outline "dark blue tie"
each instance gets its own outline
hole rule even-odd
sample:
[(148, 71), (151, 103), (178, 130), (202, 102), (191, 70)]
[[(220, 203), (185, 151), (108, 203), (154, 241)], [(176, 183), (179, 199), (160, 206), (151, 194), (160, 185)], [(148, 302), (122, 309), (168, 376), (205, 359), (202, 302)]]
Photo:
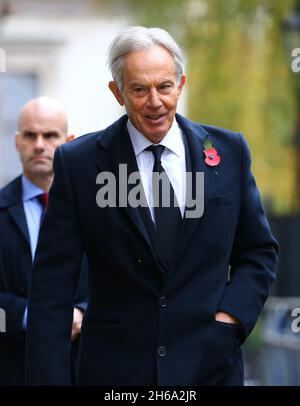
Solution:
[[(152, 184), (156, 230), (158, 241), (161, 247), (169, 268), (171, 267), (174, 255), (175, 245), (182, 221), (182, 218), (174, 190), (165, 170), (161, 163), (161, 157), (165, 147), (161, 145), (154, 146), (153, 145), (145, 149), (148, 151), (152, 151), (154, 158), (154, 163), (152, 177)], [(164, 207), (163, 202), (164, 195), (163, 192), (164, 187), (164, 192), (168, 192), (168, 199), (170, 203), (167, 207)], [(160, 181), (157, 189), (157, 177), (159, 174), (163, 174), (163, 182)]]

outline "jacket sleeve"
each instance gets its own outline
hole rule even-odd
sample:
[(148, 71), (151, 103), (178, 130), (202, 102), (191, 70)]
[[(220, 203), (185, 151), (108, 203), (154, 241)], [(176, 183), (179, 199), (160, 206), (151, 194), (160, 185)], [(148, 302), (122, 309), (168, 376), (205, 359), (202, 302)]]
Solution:
[(74, 296), (79, 278), (83, 253), (82, 239), (76, 215), (76, 210), (74, 206), (72, 189), (66, 163), (66, 159), (61, 146), (56, 151), (54, 161), (54, 180), (49, 195), (49, 202), (41, 229), (32, 272), (29, 296), (27, 334), (27, 358), (26, 371), (27, 383), (31, 385), (70, 385), (70, 369), (71, 331), (73, 314)]
[(251, 162), (249, 150), (243, 137), (240, 135), (241, 155), (241, 203), (239, 217), (230, 263), (230, 277), (219, 306), (219, 310), (230, 313), (240, 321), (243, 332), (241, 339), (242, 342), (250, 333), (253, 328), (267, 298), (269, 294), (271, 285), (275, 277), (275, 270), (277, 262), (278, 245), (271, 233), (269, 225), (262, 206), (258, 190), (253, 176), (250, 169)]

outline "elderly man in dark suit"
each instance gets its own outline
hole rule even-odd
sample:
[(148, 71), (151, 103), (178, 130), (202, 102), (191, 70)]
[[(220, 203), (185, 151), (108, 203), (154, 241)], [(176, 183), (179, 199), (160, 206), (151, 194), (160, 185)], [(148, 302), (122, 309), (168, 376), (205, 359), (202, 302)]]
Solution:
[[(130, 27), (119, 34), (112, 43), (109, 53), (109, 62), (113, 78), (109, 86), (120, 105), (125, 107), (127, 114), (104, 130), (90, 134), (57, 149), (54, 166), (54, 181), (50, 194), (49, 207), (42, 228), (32, 277), (29, 310), (27, 381), (31, 384), (66, 384), (70, 383), (68, 337), (70, 333), (72, 314), (72, 298), (79, 272), (82, 253), (86, 251), (89, 266), (90, 300), (83, 323), (80, 354), (79, 383), (83, 385), (243, 385), (243, 361), (240, 347), (253, 328), (273, 283), (278, 247), (270, 231), (250, 167), (250, 156), (245, 140), (240, 134), (219, 128), (194, 123), (176, 113), (177, 103), (185, 83), (182, 53), (176, 42), (166, 31), (156, 28)], [(167, 186), (167, 199), (161, 198)]]
[[(22, 385), (26, 382), (24, 376), (25, 368), (25, 337), (27, 326), (28, 288), (32, 263), (35, 253), (40, 225), (47, 200), (47, 196), (53, 177), (53, 157), (55, 148), (68, 140), (72, 140), (74, 136), (67, 136), (67, 119), (65, 111), (57, 101), (47, 97), (41, 97), (29, 101), (22, 110), (19, 117), (19, 128), (15, 138), (16, 148), (20, 156), (23, 168), (23, 173), (3, 188), (0, 192), (0, 227), (1, 231), (0, 250), (0, 307), (5, 313), (5, 329), (0, 335), (0, 385)], [(87, 305), (87, 275), (85, 270), (86, 275), (82, 277), (75, 299), (76, 304), (73, 311), (72, 338), (75, 358), (78, 345), (78, 340), (84, 311)]]

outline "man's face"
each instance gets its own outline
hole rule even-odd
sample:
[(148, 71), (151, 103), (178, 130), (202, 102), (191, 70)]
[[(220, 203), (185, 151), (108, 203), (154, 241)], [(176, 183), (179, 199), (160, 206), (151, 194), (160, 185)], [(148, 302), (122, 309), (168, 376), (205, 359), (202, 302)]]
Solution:
[(16, 133), (16, 147), (21, 159), (24, 174), (32, 181), (37, 178), (49, 176), (53, 176), (53, 158), (55, 149), (61, 144), (66, 141), (66, 131), (64, 117), (60, 112), (43, 109), (36, 109), (30, 108), (25, 111), (20, 118), (19, 127), (19, 132)]
[(167, 50), (160, 46), (156, 45), (147, 50), (135, 51), (130, 53), (124, 57), (123, 78), (123, 88), (121, 93), (114, 82), (110, 82), (109, 86), (120, 104), (125, 106), (126, 111), (133, 125), (148, 139), (153, 143), (159, 143), (169, 130), (172, 125), (176, 111), (178, 100), (185, 82), (185, 75), (182, 76), (179, 85), (178, 83), (175, 70), (175, 65), (172, 57)]

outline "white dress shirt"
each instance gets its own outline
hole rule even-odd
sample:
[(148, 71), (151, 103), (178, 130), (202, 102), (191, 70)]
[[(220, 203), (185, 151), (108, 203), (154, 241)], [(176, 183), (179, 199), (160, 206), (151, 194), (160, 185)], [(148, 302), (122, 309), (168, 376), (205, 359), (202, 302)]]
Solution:
[[(169, 131), (158, 145), (164, 145), (165, 149), (162, 155), (161, 163), (169, 178), (175, 193), (179, 206), (182, 217), (184, 216), (186, 197), (186, 168), (185, 149), (181, 131), (175, 119)], [(146, 148), (153, 144), (134, 127), (130, 120), (128, 120), (127, 127), (136, 157), (137, 163), (146, 197), (148, 205), (150, 209), (152, 219), (154, 223), (155, 221), (152, 194), (152, 175), (154, 163), (154, 157), (152, 151), (145, 151)]]

